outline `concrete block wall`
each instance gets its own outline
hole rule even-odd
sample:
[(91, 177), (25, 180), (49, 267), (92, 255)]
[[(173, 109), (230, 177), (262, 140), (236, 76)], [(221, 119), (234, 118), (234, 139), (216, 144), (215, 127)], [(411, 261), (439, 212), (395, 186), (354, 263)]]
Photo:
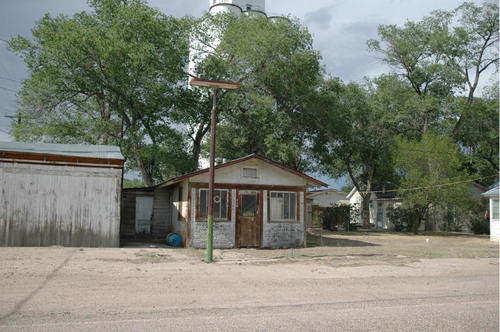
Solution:
[[(235, 246), (236, 216), (236, 191), (234, 188), (231, 192), (231, 220), (223, 222), (214, 222), (214, 243), (213, 241), (214, 248), (232, 248)], [(191, 196), (191, 246), (194, 248), (206, 248), (207, 238), (207, 222), (202, 222), (196, 221), (196, 211), (197, 189), (192, 187)]]
[(267, 203), (268, 191), (266, 190), (263, 194), (263, 203), (264, 201), (263, 210), (263, 230), (262, 247), (267, 248), (284, 248), (301, 247), (305, 245), (305, 229), (304, 222), (305, 218), (304, 193), (300, 192), (298, 196), (300, 200), (299, 221), (295, 222), (270, 222), (268, 219), (268, 208)]

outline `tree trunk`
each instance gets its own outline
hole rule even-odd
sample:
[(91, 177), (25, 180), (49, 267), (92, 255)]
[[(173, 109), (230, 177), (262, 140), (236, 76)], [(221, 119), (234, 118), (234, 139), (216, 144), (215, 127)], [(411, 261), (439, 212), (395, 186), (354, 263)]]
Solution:
[(414, 235), (417, 235), (418, 233), (418, 229), (421, 223), (421, 220), (420, 215), (415, 221), (412, 226), (412, 231)]
[(424, 133), (425, 135), (428, 130), (429, 124), (429, 118), (428, 113), (425, 113), (424, 118), (424, 122), (422, 131), (423, 135)]
[(370, 199), (372, 194), (371, 191), (372, 190), (371, 185), (371, 181), (373, 177), (374, 173), (374, 169), (371, 167), (367, 167), (366, 172), (368, 176), (365, 193), (361, 196), (363, 200), (362, 203), (362, 210), (363, 226), (369, 228), (370, 226)]
[(196, 169), (198, 168), (199, 164), (199, 158), (201, 150), (201, 147), (202, 141), (207, 132), (210, 127), (203, 122), (202, 122), (199, 127), (193, 140), (192, 157), (192, 159)]
[(416, 215), (416, 219), (412, 226), (412, 230), (415, 235), (419, 234), (418, 233), (418, 230), (420, 226), (422, 221), (427, 214), (428, 205), (419, 209)]
[(463, 126), (464, 118), (472, 105), (474, 100), (474, 97), (475, 87), (471, 87), (467, 100), (464, 111), (462, 111), (457, 122), (456, 123), (452, 131), (452, 137), (456, 137)]
[[(138, 167), (140, 171), (144, 182), (147, 187), (152, 187), (154, 186), (154, 182), (152, 177), (150, 173), (146, 170), (141, 161), (141, 163)], [(137, 159), (138, 159), (136, 156), (136, 160), (138, 163)]]
[(142, 178), (144, 182), (147, 187), (151, 187), (154, 186), (154, 183), (151, 172), (149, 172), (140, 156), (139, 151), (135, 138), (131, 137), (133, 153), (134, 154), (134, 158), (137, 164), (137, 166), (140, 172), (141, 172)]
[(361, 213), (363, 224), (363, 226), (369, 228), (370, 226), (370, 200), (371, 194), (369, 193), (362, 196), (362, 206)]

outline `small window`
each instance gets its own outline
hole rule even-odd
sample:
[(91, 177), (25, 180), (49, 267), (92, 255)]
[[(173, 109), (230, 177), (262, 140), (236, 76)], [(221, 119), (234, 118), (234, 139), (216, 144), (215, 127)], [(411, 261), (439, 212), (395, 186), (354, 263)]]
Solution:
[(243, 168), (242, 175), (245, 178), (258, 178), (258, 172), (257, 168)]
[(294, 192), (270, 192), (270, 221), (296, 221), (297, 198), (297, 194)]
[(251, 4), (247, 4), (246, 7), (247, 11), (253, 10), (252, 9), (252, 5)]
[(255, 217), (257, 214), (257, 195), (255, 194), (242, 194), (241, 197), (241, 216), (246, 217)]
[[(215, 190), (214, 199), (214, 220), (228, 220), (228, 190)], [(208, 209), (209, 193), (208, 189), (200, 189), (199, 194), (199, 206), (198, 217), (202, 220), (206, 220), (208, 215)]]

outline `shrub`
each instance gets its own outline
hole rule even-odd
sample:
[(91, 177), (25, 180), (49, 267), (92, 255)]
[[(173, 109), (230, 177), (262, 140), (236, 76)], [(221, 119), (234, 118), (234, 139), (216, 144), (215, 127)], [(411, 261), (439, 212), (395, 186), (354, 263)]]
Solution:
[(480, 219), (479, 217), (479, 219), (471, 221), (471, 229), (474, 234), (490, 234), (490, 225), (489, 220)]
[(414, 223), (417, 222), (417, 213), (413, 210), (409, 208), (399, 207), (394, 208), (390, 207), (387, 212), (389, 220), (393, 225), (393, 231), (398, 232), (407, 232), (411, 231)]
[(324, 228), (331, 230), (337, 230), (338, 227), (344, 227), (346, 230), (350, 221), (350, 205), (336, 205), (338, 206), (328, 207), (323, 210), (323, 224)]

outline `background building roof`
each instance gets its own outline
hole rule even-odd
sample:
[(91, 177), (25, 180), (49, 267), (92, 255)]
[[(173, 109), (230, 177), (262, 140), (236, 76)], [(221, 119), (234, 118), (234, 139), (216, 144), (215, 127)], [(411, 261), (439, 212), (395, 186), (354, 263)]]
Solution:
[(94, 145), (72, 144), (39, 143), (11, 142), (0, 142), (0, 151), (20, 152), (23, 153), (40, 154), (61, 155), (68, 156), (94, 158), (107, 159), (116, 159), (123, 160), (125, 159), (121, 153), (120, 148), (121, 147), (108, 145)]
[(489, 197), (499, 197), (500, 195), (500, 188), (497, 183), (497, 186), (493, 188), (482, 194), (483, 195)]

